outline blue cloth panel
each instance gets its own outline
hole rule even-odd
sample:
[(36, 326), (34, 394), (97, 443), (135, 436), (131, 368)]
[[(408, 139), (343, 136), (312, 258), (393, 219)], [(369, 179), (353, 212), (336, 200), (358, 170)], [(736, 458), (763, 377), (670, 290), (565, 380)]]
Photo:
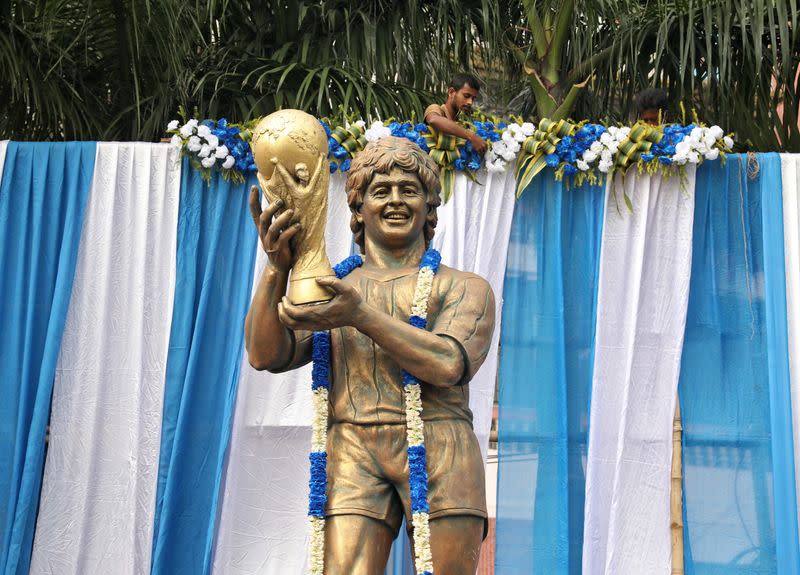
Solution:
[(84, 214), (94, 169), (96, 143), (29, 143), (9, 142), (0, 189), (0, 324), (0, 439), (0, 572), (7, 575), (28, 573), (43, 470), (45, 439), (55, 372), (73, 281)]
[(254, 176), (245, 184), (230, 184), (214, 172), (209, 186), (185, 159), (182, 173), (177, 245), (176, 291), (167, 368), (154, 534), (152, 574), (197, 575), (210, 573), (219, 494), (226, 452), (229, 441), (243, 346), (244, 320), (249, 304), (257, 237), (248, 209), (249, 187), (256, 183)]
[(796, 574), (800, 568), (790, 407), (780, 163), (777, 154), (758, 154), (759, 173), (749, 178), (746, 156), (730, 156), (726, 165), (716, 162), (705, 164), (697, 172), (691, 284), (679, 387), (684, 433), (684, 538), (687, 575)]
[(548, 169), (537, 177), (516, 204), (510, 239), (505, 281), (501, 341), (499, 399), (499, 460), (497, 498), (496, 575), (538, 574), (557, 575), (581, 572), (585, 475), (600, 249), (604, 206), (604, 187), (588, 186), (567, 190)]

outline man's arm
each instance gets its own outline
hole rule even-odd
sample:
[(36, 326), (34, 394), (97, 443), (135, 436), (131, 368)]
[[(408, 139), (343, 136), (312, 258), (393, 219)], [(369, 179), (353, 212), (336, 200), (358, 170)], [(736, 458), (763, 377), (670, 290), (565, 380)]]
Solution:
[(286, 293), (289, 270), (293, 264), (294, 256), (291, 249), (290, 240), (299, 230), (299, 224), (290, 224), (293, 217), (293, 210), (287, 210), (273, 219), (282, 206), (282, 200), (275, 202), (262, 212), (258, 188), (254, 186), (251, 190), (250, 203), (251, 214), (259, 232), (262, 245), (269, 257), (269, 262), (260, 279), (245, 321), (245, 342), (250, 364), (257, 370), (281, 371), (297, 361), (295, 334), (280, 322), (277, 310), (278, 304)]
[(438, 131), (443, 132), (470, 141), (475, 151), (482, 155), (484, 154), (487, 148), (487, 143), (473, 131), (468, 129), (443, 115), (435, 112), (427, 112), (425, 119), (426, 123)]
[[(398, 365), (421, 380), (435, 386), (444, 387), (462, 383), (472, 375), (471, 356), (457, 336), (449, 333), (444, 325), (436, 333), (419, 329), (372, 307), (364, 301), (355, 289), (344, 281), (331, 278), (318, 278), (318, 283), (329, 287), (337, 293), (336, 297), (325, 305), (303, 308), (291, 305), (285, 298), (278, 308), (281, 322), (293, 329), (330, 329), (347, 325), (354, 327), (369, 337), (389, 354)], [(488, 283), (476, 277), (470, 286), (465, 285), (457, 297), (459, 301), (464, 301), (462, 321), (484, 337), (487, 331), (490, 339), (494, 324), (494, 298)]]

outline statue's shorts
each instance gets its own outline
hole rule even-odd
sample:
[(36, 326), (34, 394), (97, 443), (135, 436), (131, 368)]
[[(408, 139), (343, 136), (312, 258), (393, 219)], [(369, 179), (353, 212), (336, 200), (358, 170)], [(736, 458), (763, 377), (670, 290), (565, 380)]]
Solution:
[[(362, 425), (347, 423), (334, 423), (328, 433), (328, 500), (326, 512), (328, 516), (353, 514), (370, 517), (384, 522), (397, 533), (405, 514), (407, 525), (411, 525), (411, 508), (408, 479), (406, 424)], [(425, 421), (424, 428), (429, 486), (428, 497), (431, 520), (447, 516), (466, 515), (476, 516), (484, 519), (484, 535), (488, 525), (486, 507), (484, 465), (478, 443), (470, 422), (458, 419)]]

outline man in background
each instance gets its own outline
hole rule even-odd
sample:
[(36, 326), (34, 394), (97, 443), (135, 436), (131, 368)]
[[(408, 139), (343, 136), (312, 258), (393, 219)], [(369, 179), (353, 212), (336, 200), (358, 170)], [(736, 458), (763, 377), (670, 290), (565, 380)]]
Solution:
[(447, 101), (443, 104), (433, 104), (427, 107), (424, 114), (424, 121), (436, 131), (448, 134), (470, 141), (474, 150), (483, 156), (487, 148), (487, 143), (473, 131), (465, 127), (458, 122), (461, 113), (469, 114), (481, 88), (481, 83), (475, 76), (468, 74), (457, 74), (452, 80), (447, 92)]
[(636, 99), (638, 120), (653, 126), (662, 124), (667, 120), (665, 119), (668, 103), (667, 94), (664, 90), (656, 88), (649, 88), (639, 93)]

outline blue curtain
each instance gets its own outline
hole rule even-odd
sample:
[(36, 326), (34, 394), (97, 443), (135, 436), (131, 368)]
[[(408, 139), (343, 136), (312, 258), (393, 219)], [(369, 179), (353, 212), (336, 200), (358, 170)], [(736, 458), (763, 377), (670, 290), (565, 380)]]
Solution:
[(796, 574), (800, 569), (790, 407), (780, 164), (777, 154), (758, 154), (758, 175), (745, 156), (731, 156), (724, 167), (716, 162), (703, 165), (697, 173), (691, 285), (679, 388), (684, 430), (684, 538), (687, 575), (724, 574)]
[(248, 196), (254, 177), (244, 184), (233, 185), (214, 173), (210, 187), (186, 161), (183, 166), (178, 227), (176, 292), (167, 368), (154, 536), (152, 573), (167, 575), (197, 575), (210, 573), (219, 493), (226, 451), (228, 446), (243, 346), (244, 320), (249, 304), (257, 237), (248, 209)]
[(95, 143), (27, 143), (9, 142), (0, 189), (0, 321), (2, 328), (0, 343), (0, 471), (0, 572), (7, 575), (28, 573), (43, 470), (45, 438), (56, 366), (70, 297), (86, 203), (94, 169)]
[(512, 226), (505, 280), (499, 378), (499, 466), (498, 473), (496, 575), (537, 574), (557, 575), (581, 572), (585, 473), (596, 310), (596, 297), (604, 203), (604, 188), (589, 186), (565, 190), (549, 170), (538, 176), (517, 203)]

